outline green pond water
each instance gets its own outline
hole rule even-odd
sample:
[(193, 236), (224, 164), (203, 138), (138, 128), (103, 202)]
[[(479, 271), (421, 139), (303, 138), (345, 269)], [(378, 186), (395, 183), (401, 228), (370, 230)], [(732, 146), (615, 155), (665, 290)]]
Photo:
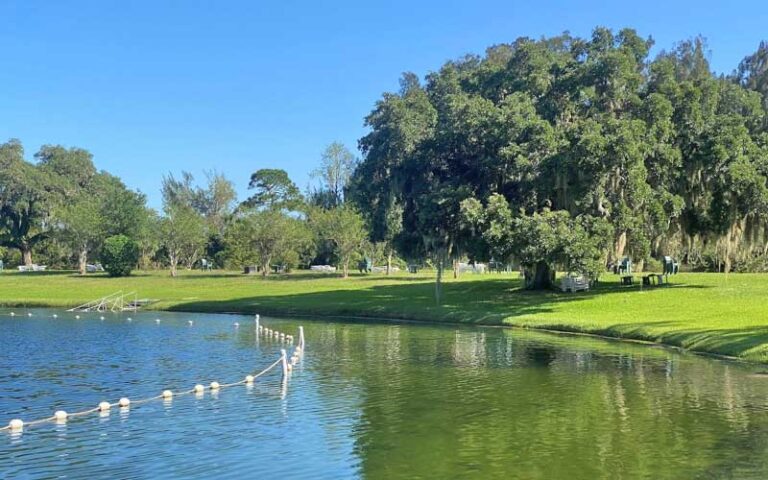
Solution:
[[(509, 329), (363, 323), (309, 319), (262, 319), (263, 324), (291, 333), (306, 327), (307, 353), (285, 385), (277, 372), (260, 379), (253, 388), (235, 387), (199, 398), (189, 396), (150, 403), (102, 417), (95, 415), (60, 425), (48, 424), (0, 436), (0, 478), (354, 478), (389, 479), (437, 478), (604, 479), (768, 478), (768, 376), (762, 375), (763, 367), (683, 354), (662, 348)], [(126, 315), (85, 314), (79, 321), (63, 311), (33, 310), (33, 317), (0, 313), (0, 420), (43, 418), (59, 407), (71, 411), (96, 405), (100, 400), (155, 395), (165, 388), (184, 389), (198, 383), (235, 381), (276, 359), (282, 344), (256, 336), (252, 317), (202, 314), (139, 313), (128, 323)]]

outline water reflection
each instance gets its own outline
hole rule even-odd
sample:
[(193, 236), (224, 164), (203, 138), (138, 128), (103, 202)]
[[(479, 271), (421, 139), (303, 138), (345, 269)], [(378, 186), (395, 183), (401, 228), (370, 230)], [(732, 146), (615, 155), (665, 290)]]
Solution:
[[(337, 332), (325, 335), (323, 348), (314, 347), (316, 357), (336, 347), (344, 360), (336, 368), (343, 379), (359, 386), (361, 417), (354, 433), (363, 476), (373, 478), (571, 478), (720, 478), (724, 473), (739, 472), (739, 478), (764, 478), (768, 473), (763, 457), (768, 453), (768, 418), (766, 414), (767, 382), (754, 382), (747, 366), (676, 354), (666, 350), (588, 339), (492, 329), (479, 331), (395, 326), (322, 325)], [(358, 333), (364, 337), (364, 348), (355, 348), (354, 342), (335, 343), (328, 339), (355, 337)], [(328, 399), (338, 396), (338, 390), (318, 387)]]
[[(668, 350), (572, 336), (557, 336), (517, 330), (297, 321), (261, 319), (286, 332), (304, 323), (309, 349), (285, 383), (274, 378), (259, 378), (254, 385), (148, 403), (58, 425), (37, 426), (32, 433), (0, 435), (0, 477), (155, 478), (160, 471), (169, 476), (190, 478), (259, 476), (301, 478), (758, 478), (768, 478), (768, 379), (750, 366), (678, 354)], [(137, 313), (131, 323), (108, 317), (104, 322), (32, 319), (0, 320), (0, 335), (17, 348), (0, 353), (0, 422), (16, 416), (31, 419), (125, 395), (138, 398), (216, 380), (229, 382), (274, 361), (282, 345), (256, 336), (248, 319), (238, 319), (242, 327), (234, 331), (231, 317), (164, 313), (160, 324)], [(70, 335), (71, 342), (59, 343), (63, 333)]]

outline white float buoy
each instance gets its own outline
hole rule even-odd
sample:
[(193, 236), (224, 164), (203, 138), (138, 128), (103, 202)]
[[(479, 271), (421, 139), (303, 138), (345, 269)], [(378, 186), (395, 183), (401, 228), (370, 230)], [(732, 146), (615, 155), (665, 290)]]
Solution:
[(30, 312), (28, 313), (27, 314), (28, 317), (32, 317), (32, 313)]
[(104, 321), (103, 320), (106, 318), (104, 316), (100, 316), (100, 320)]
[(16, 315), (15, 312), (11, 312), (10, 315), (11, 317), (12, 315), (12, 317)]
[(68, 415), (66, 411), (60, 410), (59, 410), (54, 413), (55, 422), (60, 423), (65, 423), (67, 420)]
[(111, 405), (109, 402), (103, 401), (99, 403), (98, 407), (99, 411), (104, 412), (109, 411), (111, 407)]
[(75, 319), (80, 319), (80, 317), (81, 316), (77, 315), (76, 314)]
[(194, 388), (195, 393), (201, 394), (203, 393), (205, 388), (203, 385), (199, 384), (196, 384)]
[(165, 399), (171, 399), (173, 396), (173, 392), (170, 390), (164, 390), (162, 393), (162, 397)]
[(245, 382), (250, 385), (251, 384), (254, 382), (254, 377), (251, 375), (247, 375), (245, 378)]
[(210, 387), (211, 390), (217, 390), (220, 388), (220, 384), (218, 382), (214, 381), (215, 382), (211, 382)]
[(193, 325), (193, 321), (191, 320), (189, 320), (188, 323), (188, 325), (192, 326)]
[(132, 321), (132, 318), (130, 317), (127, 318), (128, 321)]
[(158, 325), (159, 323), (160, 325), (161, 321), (159, 318), (155, 320)]
[(53, 314), (53, 318), (58, 318), (58, 315), (57, 314)]
[(238, 322), (236, 322), (233, 324), (235, 328), (239, 328), (239, 324), (240, 325)]
[(133, 321), (132, 320), (131, 318), (127, 318), (127, 320), (129, 323)]
[(23, 429), (24, 422), (20, 419), (14, 419), (10, 421), (8, 426), (11, 431), (16, 431), (14, 432), (22, 431)]
[(124, 408), (129, 407), (130, 403), (130, 401), (128, 398), (124, 397), (123, 397), (119, 399), (118, 404), (119, 406)]

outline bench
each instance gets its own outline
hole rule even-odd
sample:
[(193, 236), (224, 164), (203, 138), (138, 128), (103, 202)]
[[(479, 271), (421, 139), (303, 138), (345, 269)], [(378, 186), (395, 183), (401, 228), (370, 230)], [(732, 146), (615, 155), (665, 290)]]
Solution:
[(633, 285), (634, 278), (633, 275), (623, 275), (620, 277), (620, 281), (622, 285)]

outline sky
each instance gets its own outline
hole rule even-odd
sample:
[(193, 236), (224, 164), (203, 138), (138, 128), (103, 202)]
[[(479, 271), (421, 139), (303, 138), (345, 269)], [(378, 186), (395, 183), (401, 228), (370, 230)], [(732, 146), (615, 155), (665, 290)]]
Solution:
[(202, 181), (206, 171), (218, 170), (235, 183), (240, 199), (246, 198), (249, 175), (260, 168), (284, 168), (301, 189), (305, 188), (325, 146), (338, 140), (357, 153), (357, 140), (365, 133), (364, 118), (384, 91), (396, 91), (401, 73), (409, 70), (423, 76), (446, 61), (524, 36), (537, 38), (566, 32), (587, 37), (595, 26), (630, 27), (656, 42), (655, 51), (672, 47), (676, 42), (702, 34), (708, 40), (713, 71), (729, 73), (764, 40), (768, 40), (768, 5), (764, 0), (728, 1), (548, 1), (385, 1), (258, 1), (254, 0), (182, 1), (77, 1), (0, 0), (0, 143), (15, 137), (22, 141), (29, 161), (43, 143), (86, 148), (94, 154), (95, 166), (121, 177), (128, 186), (147, 194), (150, 206), (159, 208), (161, 176), (186, 170)]

